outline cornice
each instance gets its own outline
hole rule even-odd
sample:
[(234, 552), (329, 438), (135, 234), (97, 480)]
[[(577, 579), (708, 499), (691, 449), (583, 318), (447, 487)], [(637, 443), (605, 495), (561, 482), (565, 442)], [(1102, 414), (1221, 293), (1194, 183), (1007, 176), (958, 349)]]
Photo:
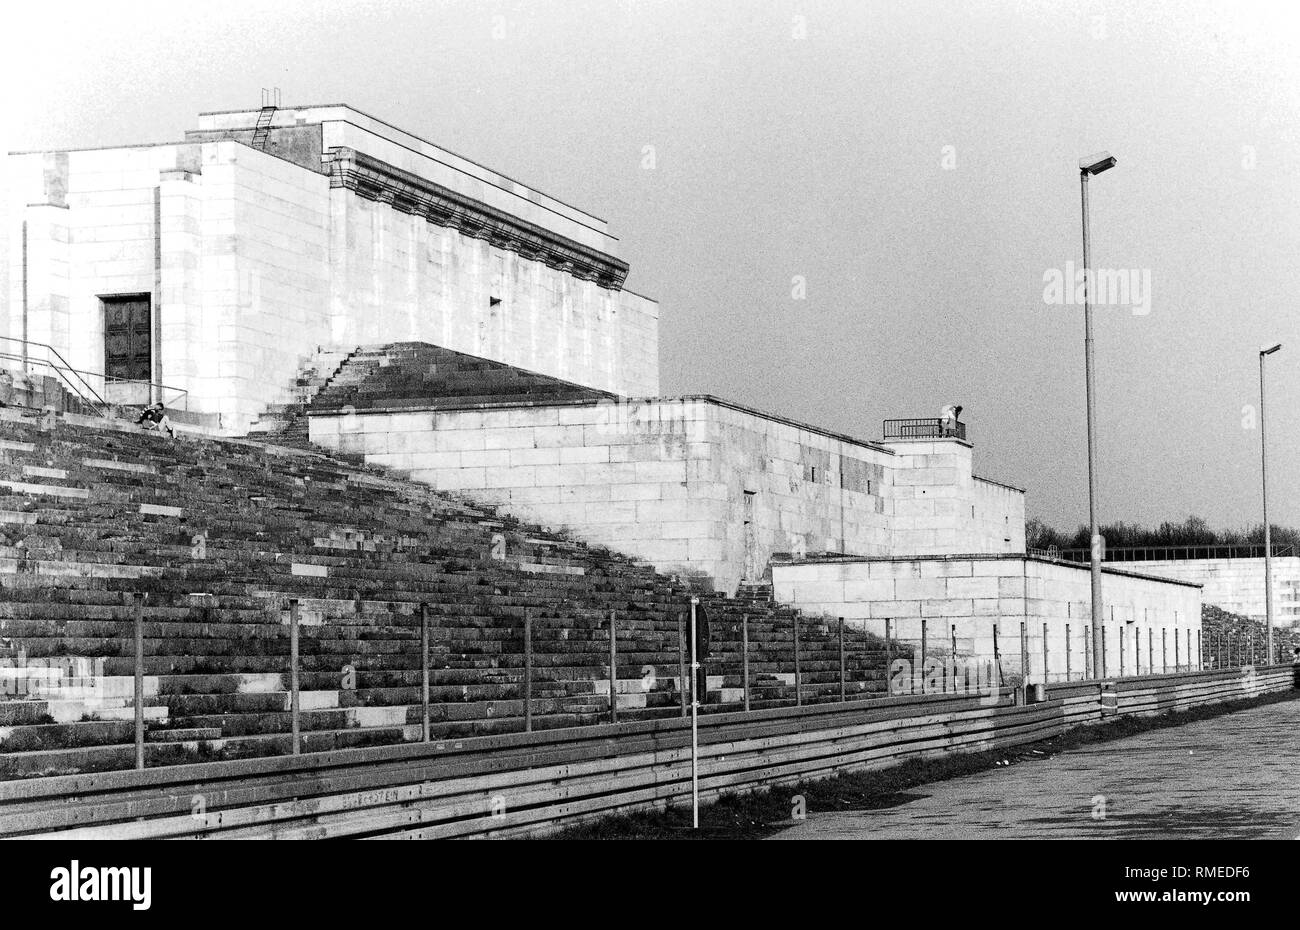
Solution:
[(459, 230), (462, 234), (487, 241), (500, 248), (507, 249), (583, 280), (593, 281), (604, 288), (620, 291), (630, 269), (626, 262), (524, 220), (351, 148), (337, 147), (328, 150), (323, 157), (332, 188), (348, 189), (369, 200), (388, 204), (398, 211), (423, 217), (430, 223)]

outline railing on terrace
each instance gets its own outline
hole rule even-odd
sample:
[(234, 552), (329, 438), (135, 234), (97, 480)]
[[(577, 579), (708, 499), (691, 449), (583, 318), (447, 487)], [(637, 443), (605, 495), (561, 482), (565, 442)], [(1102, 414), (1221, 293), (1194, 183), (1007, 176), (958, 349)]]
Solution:
[[(1180, 561), (1244, 558), (1264, 558), (1264, 548), (1262, 544), (1219, 545), (1158, 546), (1113, 548), (1105, 547), (1103, 551), (1103, 561), (1112, 562)], [(1087, 548), (1057, 550), (1055, 557), (1070, 561), (1088, 562), (1092, 556)], [(1271, 547), (1272, 557), (1296, 556), (1295, 547), (1288, 545), (1275, 545)], [(1056, 550), (1030, 550), (1032, 554), (1046, 554)]]
[(49, 344), (0, 335), (0, 367), (24, 372), (33, 367), (56, 377), (70, 393), (102, 416), (115, 404), (142, 406), (157, 400), (170, 409), (188, 411), (188, 391), (156, 382), (118, 378), (73, 368), (57, 350)]
[(901, 439), (954, 438), (966, 440), (966, 425), (959, 421), (950, 421), (939, 418), (909, 418), (884, 420), (883, 435), (884, 440)]

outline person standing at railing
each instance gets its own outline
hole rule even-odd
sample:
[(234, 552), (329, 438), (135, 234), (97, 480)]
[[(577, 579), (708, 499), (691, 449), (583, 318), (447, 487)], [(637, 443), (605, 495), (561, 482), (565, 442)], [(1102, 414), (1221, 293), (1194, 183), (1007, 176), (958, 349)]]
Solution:
[(174, 440), (176, 434), (171, 426), (163, 403), (156, 403), (143, 410), (136, 421), (136, 425), (143, 425), (146, 430), (151, 426), (161, 433), (165, 432), (170, 439)]
[(14, 384), (13, 377), (7, 368), (0, 368), (0, 407), (7, 407), (12, 404), (14, 391)]
[(943, 436), (954, 436), (958, 434), (959, 420), (963, 407), (959, 405), (947, 405), (942, 409), (941, 424), (941, 432)]
[(1300, 690), (1300, 646), (1293, 649), (1292, 669), (1293, 667), (1293, 687)]

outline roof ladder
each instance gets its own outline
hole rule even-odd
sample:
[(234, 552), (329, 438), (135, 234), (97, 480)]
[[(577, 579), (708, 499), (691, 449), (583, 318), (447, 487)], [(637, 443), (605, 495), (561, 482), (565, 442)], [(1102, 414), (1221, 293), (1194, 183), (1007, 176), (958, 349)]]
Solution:
[(265, 152), (269, 141), (271, 125), (276, 111), (280, 103), (280, 88), (262, 88), (262, 104), (252, 137), (251, 147)]

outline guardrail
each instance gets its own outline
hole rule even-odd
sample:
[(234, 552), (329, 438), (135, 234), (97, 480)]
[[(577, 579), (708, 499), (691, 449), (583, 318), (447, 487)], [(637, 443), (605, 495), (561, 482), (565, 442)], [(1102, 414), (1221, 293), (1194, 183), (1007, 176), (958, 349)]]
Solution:
[[(656, 808), (689, 799), (691, 792), (690, 721), (671, 719), (338, 751), (316, 754), (0, 782), (0, 836), (79, 838), (247, 837), (274, 838), (374, 837), (415, 839), (540, 834), (614, 812)], [(1147, 715), (1294, 688), (1291, 667), (1248, 668), (1144, 678), (1105, 679), (1050, 686), (1042, 703), (1019, 704), (1010, 688), (986, 695), (927, 695), (712, 715), (699, 718), (700, 798), (794, 783), (843, 771), (886, 767), (919, 756), (1000, 748), (1056, 736), (1073, 727), (1120, 715)]]
[[(1265, 547), (1261, 544), (1221, 545), (1203, 545), (1128, 547), (1118, 548), (1106, 546), (1103, 550), (1103, 561), (1189, 561), (1215, 559), (1248, 558), (1264, 558)], [(1078, 562), (1088, 562), (1091, 558), (1091, 551), (1086, 547), (1056, 550), (1030, 550), (1034, 552), (1057, 552), (1053, 557)], [(1295, 556), (1295, 547), (1288, 545), (1275, 545), (1271, 547), (1272, 557)]]
[(908, 419), (891, 419), (883, 421), (883, 436), (884, 440), (901, 439), (952, 438), (966, 440), (966, 425), (959, 421), (951, 421), (939, 418), (912, 418)]

